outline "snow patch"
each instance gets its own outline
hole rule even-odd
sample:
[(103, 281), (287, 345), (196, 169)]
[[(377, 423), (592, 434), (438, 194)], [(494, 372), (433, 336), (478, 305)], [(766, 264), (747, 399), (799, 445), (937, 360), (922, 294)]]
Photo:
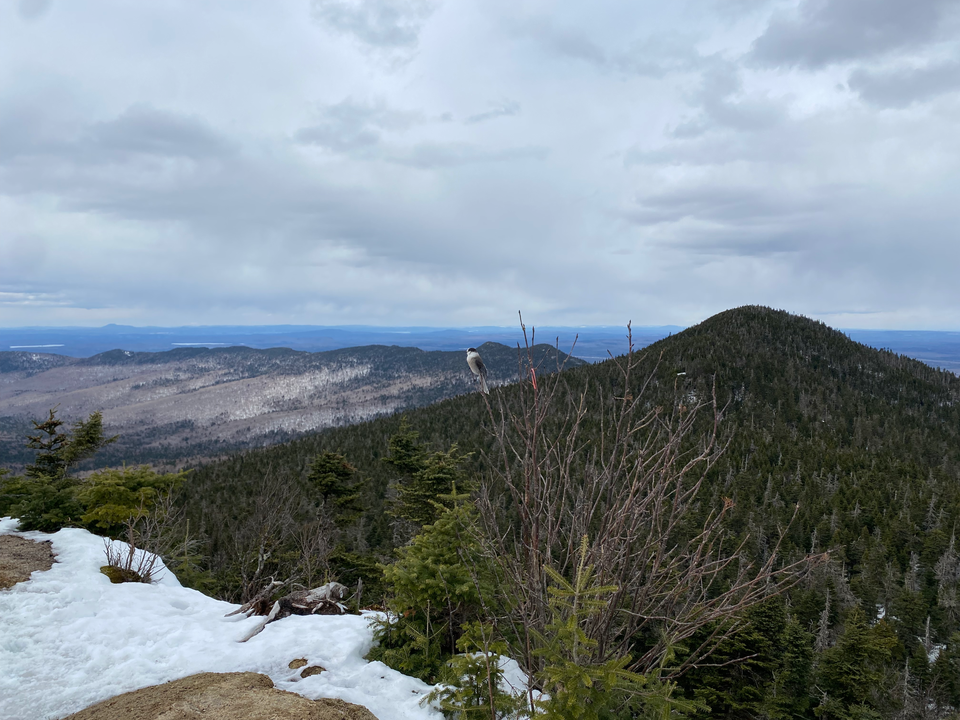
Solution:
[[(65, 529), (53, 534), (26, 532), (18, 534), (33, 540), (51, 540), (57, 561), (49, 571), (40, 572), (0, 594), (0, 615), (5, 625), (0, 637), (0, 718), (7, 720), (57, 719), (115, 695), (203, 672), (259, 672), (269, 675), (277, 687), (311, 698), (338, 698), (368, 707), (380, 720), (441, 719), (439, 713), (418, 703), (433, 687), (378, 663), (364, 660), (373, 640), (368, 618), (360, 616), (293, 616), (267, 626), (263, 632), (245, 644), (237, 643), (261, 618), (223, 617), (238, 607), (181, 586), (172, 572), (164, 570), (156, 584), (113, 584), (98, 570), (105, 562), (103, 539), (80, 529)], [(326, 668), (326, 672), (303, 679), (287, 665), (297, 657)], [(0, 519), (0, 535), (15, 532), (17, 520), (5, 518)]]

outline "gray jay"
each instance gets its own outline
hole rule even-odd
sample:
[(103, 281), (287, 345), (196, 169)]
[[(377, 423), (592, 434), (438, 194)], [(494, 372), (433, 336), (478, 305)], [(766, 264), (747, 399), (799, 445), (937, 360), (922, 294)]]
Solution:
[(466, 355), (466, 359), (469, 367), (472, 372), (479, 380), (481, 391), (485, 394), (490, 394), (486, 382), (487, 371), (483, 362), (479, 354), (475, 348), (469, 348)]

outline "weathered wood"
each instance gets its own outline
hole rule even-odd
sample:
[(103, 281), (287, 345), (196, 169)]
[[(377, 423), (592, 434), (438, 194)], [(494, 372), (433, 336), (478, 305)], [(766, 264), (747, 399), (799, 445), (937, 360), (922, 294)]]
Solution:
[(271, 605), (270, 598), (283, 586), (290, 582), (289, 579), (285, 581), (277, 581), (271, 578), (269, 583), (258, 592), (256, 596), (225, 616), (228, 617), (242, 613), (249, 617), (252, 615), (266, 615)]
[(254, 599), (227, 615), (228, 616), (243, 612), (249, 617), (255, 614), (265, 615), (264, 619), (238, 642), (245, 642), (260, 633), (270, 622), (294, 615), (341, 615), (346, 613), (346, 607), (341, 603), (349, 589), (340, 583), (332, 582), (311, 590), (303, 590), (290, 593), (274, 602), (267, 613), (264, 609), (271, 595), (281, 583), (270, 582)]

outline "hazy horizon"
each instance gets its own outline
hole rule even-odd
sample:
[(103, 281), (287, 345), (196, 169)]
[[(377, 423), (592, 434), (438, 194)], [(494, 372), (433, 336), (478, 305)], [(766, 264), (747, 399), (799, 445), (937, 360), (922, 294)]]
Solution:
[[(460, 350), (489, 341), (511, 345), (524, 344), (520, 326), (481, 326), (477, 327), (345, 325), (338, 326), (296, 325), (127, 326), (109, 324), (101, 327), (46, 327), (0, 328), (0, 351), (28, 351), (84, 357), (118, 349), (140, 352), (161, 352), (184, 347), (216, 347), (287, 348), (309, 352), (318, 352), (367, 345), (396, 345), (431, 350)], [(880, 349), (887, 349), (954, 372), (960, 372), (960, 331), (836, 328), (855, 341)], [(626, 324), (619, 326), (527, 326), (529, 340), (553, 345), (580, 358), (595, 362), (627, 351)], [(632, 326), (635, 348), (641, 348), (685, 328), (671, 326)]]

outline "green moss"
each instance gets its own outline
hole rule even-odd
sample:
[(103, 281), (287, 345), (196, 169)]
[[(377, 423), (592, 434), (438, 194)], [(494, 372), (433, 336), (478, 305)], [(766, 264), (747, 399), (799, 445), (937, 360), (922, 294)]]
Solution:
[(124, 569), (109, 565), (105, 565), (100, 568), (100, 572), (108, 577), (113, 584), (127, 582), (143, 582), (143, 578), (137, 573), (131, 570)]

